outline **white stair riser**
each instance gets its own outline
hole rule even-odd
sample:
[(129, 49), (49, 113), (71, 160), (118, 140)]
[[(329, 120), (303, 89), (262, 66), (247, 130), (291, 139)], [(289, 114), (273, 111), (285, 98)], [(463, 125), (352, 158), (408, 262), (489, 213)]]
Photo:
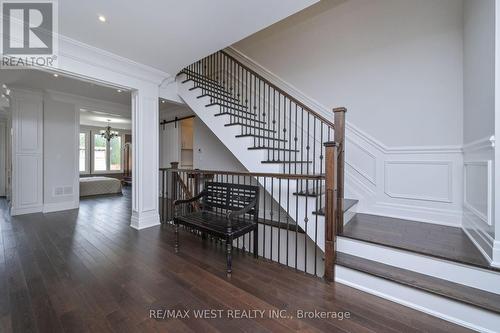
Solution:
[(494, 293), (500, 294), (500, 273), (484, 269), (427, 256), (383, 246), (355, 240), (343, 237), (338, 237), (337, 244), (337, 250), (340, 252), (408, 270), (468, 286)]
[(429, 314), (480, 332), (499, 332), (500, 326), (500, 317), (498, 314), (433, 294), (364, 273), (341, 266), (336, 266), (336, 272), (335, 281), (369, 293)]

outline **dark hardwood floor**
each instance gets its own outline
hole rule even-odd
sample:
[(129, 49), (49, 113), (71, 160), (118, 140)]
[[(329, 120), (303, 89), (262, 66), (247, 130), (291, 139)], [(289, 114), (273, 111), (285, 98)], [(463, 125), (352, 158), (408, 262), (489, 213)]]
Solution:
[(409, 251), (432, 256), (478, 267), (494, 270), (489, 264), (476, 247), (470, 240), (461, 228), (433, 224), (365, 214), (356, 214), (350, 222), (345, 226), (342, 236)]
[[(226, 279), (223, 247), (209, 241), (204, 242), (188, 233), (181, 233), (181, 252), (177, 255), (173, 252), (174, 237), (170, 226), (153, 227), (139, 232), (129, 227), (130, 209), (130, 196), (127, 190), (124, 196), (84, 199), (79, 210), (45, 214), (35, 214), (10, 218), (3, 200), (0, 221), (0, 332), (267, 332), (466, 332), (466, 329), (340, 284), (326, 284), (322, 280), (292, 271), (276, 264), (254, 259), (250, 255), (236, 254), (233, 260), (233, 275), (230, 280)], [(150, 310), (163, 310), (167, 309), (185, 310), (204, 309), (223, 310), (226, 316), (229, 309), (253, 310), (283, 309), (295, 318), (271, 319), (267, 317), (254, 319), (194, 319), (191, 311), (191, 319), (176, 319), (156, 320), (150, 318)], [(325, 311), (348, 311), (351, 319), (298, 319), (295, 314), (297, 309)]]

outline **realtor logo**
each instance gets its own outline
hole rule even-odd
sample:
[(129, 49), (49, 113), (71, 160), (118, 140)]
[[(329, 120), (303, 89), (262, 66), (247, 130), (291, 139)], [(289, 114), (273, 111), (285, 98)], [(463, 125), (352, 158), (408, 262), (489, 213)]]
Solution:
[(56, 53), (57, 40), (56, 35), (57, 22), (56, 3), (53, 1), (39, 1), (33, 0), (29, 2), (9, 0), (1, 1), (1, 30), (2, 36), (1, 43), (2, 59), (0, 68), (23, 68), (36, 66), (41, 67), (54, 67), (57, 58)]

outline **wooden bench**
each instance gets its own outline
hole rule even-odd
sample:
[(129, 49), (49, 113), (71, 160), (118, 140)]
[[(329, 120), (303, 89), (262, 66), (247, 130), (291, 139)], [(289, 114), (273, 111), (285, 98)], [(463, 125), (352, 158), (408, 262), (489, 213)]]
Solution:
[(174, 201), (174, 206), (195, 202), (199, 202), (200, 210), (181, 215), (176, 214), (174, 218), (175, 232), (175, 252), (179, 253), (179, 225), (183, 225), (200, 231), (204, 234), (208, 234), (226, 240), (227, 277), (230, 277), (232, 270), (232, 246), (233, 240), (246, 234), (253, 231), (253, 253), (256, 258), (258, 254), (258, 233), (257, 226), (259, 206), (259, 186), (212, 182), (207, 182), (202, 192), (198, 195), (190, 199)]

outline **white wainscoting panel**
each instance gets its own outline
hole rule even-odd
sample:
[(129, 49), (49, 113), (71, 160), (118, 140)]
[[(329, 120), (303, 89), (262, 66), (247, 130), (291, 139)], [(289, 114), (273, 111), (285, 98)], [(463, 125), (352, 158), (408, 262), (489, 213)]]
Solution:
[(14, 90), (12, 96), (12, 100), (13, 156), (12, 199), (11, 214), (16, 215), (43, 211), (43, 164), (42, 160), (43, 148), (43, 98), (41, 94), (33, 91), (23, 90)]
[(384, 174), (385, 172), (385, 179), (384, 190), (387, 195), (393, 198), (412, 199), (417, 200), (443, 202), (449, 203), (453, 201), (452, 184), (452, 161), (385, 161)]
[(464, 163), (464, 206), (468, 209), (483, 221), (489, 225), (492, 225), (492, 202), (493, 198), (492, 189), (492, 160), (485, 160), (483, 161), (469, 161)]

